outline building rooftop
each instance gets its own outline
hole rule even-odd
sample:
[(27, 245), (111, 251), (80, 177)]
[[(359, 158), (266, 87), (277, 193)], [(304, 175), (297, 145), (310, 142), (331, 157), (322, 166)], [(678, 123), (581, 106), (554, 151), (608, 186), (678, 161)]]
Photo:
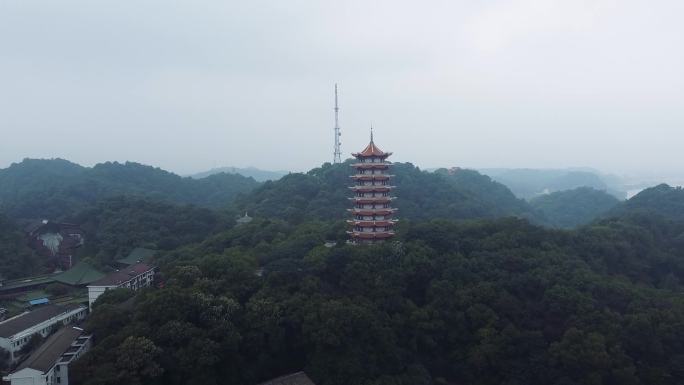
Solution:
[(311, 379), (303, 372), (300, 372), (276, 378), (260, 384), (258, 385), (315, 385)]
[(45, 373), (49, 371), (61, 357), (64, 353), (70, 349), (73, 342), (83, 334), (83, 330), (75, 327), (64, 327), (51, 336), (36, 350), (24, 361), (20, 364), (16, 371), (26, 368), (30, 368)]
[(92, 282), (89, 286), (117, 286), (134, 278), (135, 277), (153, 269), (154, 268), (144, 263), (137, 263), (127, 267), (118, 271), (111, 273), (96, 281)]
[(55, 275), (42, 275), (40, 276), (35, 276), (3, 281), (0, 287), (0, 291), (8, 291), (23, 288), (29, 288), (35, 286), (45, 285), (51, 283), (55, 281)]
[(74, 286), (86, 285), (90, 283), (98, 280), (104, 277), (106, 275), (85, 262), (80, 261), (70, 269), (55, 276), (55, 281)]
[(0, 323), (0, 337), (4, 338), (8, 338), (20, 332), (50, 319), (64, 313), (82, 307), (79, 305), (74, 304), (65, 306), (55, 305), (44, 305), (32, 311), (23, 313), (22, 314), (4, 321)]
[(371, 140), (364, 150), (358, 153), (351, 154), (355, 157), (368, 157), (372, 156), (381, 157), (388, 157), (393, 154), (390, 152), (387, 153), (383, 151), (375, 145), (371, 137)]
[(150, 249), (146, 248), (139, 247), (134, 249), (129, 253), (127, 257), (117, 260), (117, 262), (128, 265), (133, 265), (137, 263), (143, 262), (148, 262), (151, 258), (157, 251), (157, 250)]

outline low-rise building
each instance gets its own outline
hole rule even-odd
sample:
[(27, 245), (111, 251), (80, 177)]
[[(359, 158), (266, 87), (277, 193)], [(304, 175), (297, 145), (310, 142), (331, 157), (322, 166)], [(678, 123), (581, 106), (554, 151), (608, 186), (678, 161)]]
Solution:
[(144, 287), (148, 287), (152, 285), (154, 277), (154, 267), (148, 265), (143, 263), (137, 263), (126, 268), (111, 273), (87, 286), (88, 290), (89, 304), (91, 310), (93, 304), (97, 299), (101, 295), (107, 290), (119, 288), (127, 288), (133, 290), (137, 290)]
[(26, 312), (1, 322), (0, 323), (0, 347), (10, 352), (10, 357), (12, 361), (16, 361), (19, 356), (18, 352), (30, 341), (31, 337), (38, 334), (45, 338), (51, 333), (54, 328), (69, 324), (84, 319), (87, 313), (87, 307), (80, 305), (69, 305), (65, 306), (55, 305), (44, 305), (32, 311)]
[(25, 384), (36, 385), (69, 385), (69, 364), (90, 349), (91, 343), (89, 335), (84, 335), (83, 329), (75, 327), (64, 327), (52, 335), (11, 373), (2, 378), (12, 385), (21, 385)]

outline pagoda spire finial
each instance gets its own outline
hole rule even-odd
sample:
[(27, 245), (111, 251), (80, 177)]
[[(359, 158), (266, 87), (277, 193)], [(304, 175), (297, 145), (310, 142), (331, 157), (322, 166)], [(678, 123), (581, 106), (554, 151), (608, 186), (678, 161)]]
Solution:
[(370, 140), (372, 144), (373, 141), (373, 127), (371, 123), (370, 130)]

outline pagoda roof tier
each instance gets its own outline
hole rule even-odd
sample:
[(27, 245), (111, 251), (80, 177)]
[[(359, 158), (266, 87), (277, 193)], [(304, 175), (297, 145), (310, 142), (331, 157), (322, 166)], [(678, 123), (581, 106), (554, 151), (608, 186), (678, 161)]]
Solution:
[(377, 157), (384, 158), (388, 157), (393, 154), (390, 152), (385, 152), (375, 145), (372, 138), (370, 142), (364, 150), (358, 153), (352, 153), (353, 156), (357, 158), (373, 157)]
[(396, 198), (392, 197), (378, 197), (374, 198), (370, 197), (369, 198), (363, 197), (355, 197), (353, 198), (347, 198), (350, 200), (354, 201), (354, 203), (359, 204), (385, 203), (387, 203), (392, 202), (390, 201)]
[(392, 226), (398, 221), (395, 219), (388, 220), (374, 220), (376, 221), (370, 220), (347, 220), (347, 223), (357, 226), (368, 227), (383, 227)]
[(346, 232), (354, 238), (367, 239), (384, 239), (393, 237), (395, 235), (394, 231), (372, 232), (365, 232), (351, 231)]
[(356, 174), (358, 175), (354, 175), (350, 176), (351, 178), (359, 180), (386, 180), (395, 175), (383, 174)]
[(390, 167), (392, 163), (386, 162), (382, 162), (384, 163), (356, 163), (351, 165), (351, 167), (361, 169), (385, 169)]
[(354, 208), (352, 209), (346, 209), (350, 212), (355, 215), (363, 215), (368, 216), (377, 215), (381, 215), (386, 216), (391, 215), (398, 210), (395, 208), (386, 208), (370, 209), (366, 209)]
[(355, 186), (351, 186), (347, 188), (351, 189), (357, 192), (388, 192), (392, 189), (396, 188), (396, 186), (380, 185), (374, 186), (376, 185), (359, 185)]

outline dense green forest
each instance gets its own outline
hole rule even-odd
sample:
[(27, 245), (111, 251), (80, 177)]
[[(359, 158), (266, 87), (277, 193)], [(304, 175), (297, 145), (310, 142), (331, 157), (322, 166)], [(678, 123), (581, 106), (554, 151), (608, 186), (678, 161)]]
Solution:
[(189, 205), (176, 205), (146, 198), (128, 197), (115, 197), (105, 199), (92, 207), (66, 218), (69, 222), (78, 223), (85, 234), (87, 241), (82, 249), (78, 252), (79, 256), (91, 259), (94, 264), (110, 264), (114, 259), (126, 256), (133, 248), (140, 247), (162, 250), (171, 250), (186, 244), (200, 242), (211, 234), (226, 230), (235, 224), (235, 214), (230, 211), (217, 211)]
[[(586, 188), (557, 193), (527, 202), (515, 197), (508, 188), (475, 171), (456, 169), (425, 172), (408, 163), (396, 163), (392, 169), (399, 211), (396, 242), (360, 248), (346, 244), (345, 210), (349, 207), (349, 164), (322, 166), (304, 174), (290, 174), (277, 181), (259, 183), (239, 176), (232, 188), (222, 191), (232, 176), (216, 175), (195, 182), (145, 165), (108, 163), (88, 169), (65, 161), (27, 161), (0, 171), (0, 192), (5, 216), (0, 215), (0, 273), (7, 277), (43, 271), (41, 261), (28, 248), (13, 218), (43, 213), (81, 225), (87, 242), (78, 255), (102, 266), (140, 246), (160, 249), (155, 261), (163, 287), (138, 292), (110, 291), (99, 300), (85, 327), (94, 334), (96, 347), (73, 365), (72, 379), (75, 384), (252, 384), (290, 372), (304, 370), (320, 385), (355, 384), (474, 384), (491, 385), (680, 384), (684, 379), (684, 192), (662, 184), (621, 203), (599, 191)], [(256, 218), (251, 224), (235, 226), (235, 217), (245, 211)], [(557, 230), (539, 226), (569, 227), (588, 223), (574, 230)], [(329, 239), (338, 243), (332, 248), (323, 245)]]
[(58, 219), (75, 213), (107, 197), (126, 195), (146, 197), (179, 204), (192, 204), (200, 206), (216, 208), (227, 206), (238, 193), (249, 191), (259, 185), (255, 180), (235, 174), (217, 174), (201, 179), (184, 178), (161, 169), (130, 162), (123, 163), (109, 162), (88, 168), (60, 159), (44, 160), (26, 159), (0, 171), (0, 210), (15, 218), (43, 218)]
[(581, 187), (571, 190), (560, 191), (540, 196), (531, 200), (530, 204), (532, 208), (541, 213), (544, 217), (549, 225), (562, 228), (571, 228), (588, 223), (617, 206), (620, 202), (617, 198), (605, 192), (588, 187)]
[(0, 212), (0, 279), (10, 279), (40, 273), (42, 272), (43, 264), (42, 260), (28, 247), (24, 234), (15, 222)]
[(684, 220), (684, 189), (681, 187), (672, 187), (666, 184), (662, 184), (657, 186), (643, 190), (638, 194), (616, 207), (608, 213), (608, 216), (619, 216), (628, 213), (642, 213), (661, 216), (661, 217), (673, 220)]
[(684, 377), (684, 298), (683, 224), (645, 216), (630, 215), (603, 221), (576, 231), (547, 230), (519, 219), (485, 220), (458, 223), (450, 221), (402, 222), (399, 241), (373, 247), (323, 246), (323, 241), (345, 229), (336, 222), (308, 222), (297, 225), (281, 221), (258, 221), (211, 236), (203, 242), (166, 254), (159, 260), (166, 280), (164, 289), (144, 291), (133, 299), (115, 291), (99, 300), (86, 328), (93, 332), (98, 345), (73, 366), (73, 380), (80, 384), (254, 384), (270, 377), (303, 369), (320, 385), (351, 384), (578, 384), (679, 384)]

